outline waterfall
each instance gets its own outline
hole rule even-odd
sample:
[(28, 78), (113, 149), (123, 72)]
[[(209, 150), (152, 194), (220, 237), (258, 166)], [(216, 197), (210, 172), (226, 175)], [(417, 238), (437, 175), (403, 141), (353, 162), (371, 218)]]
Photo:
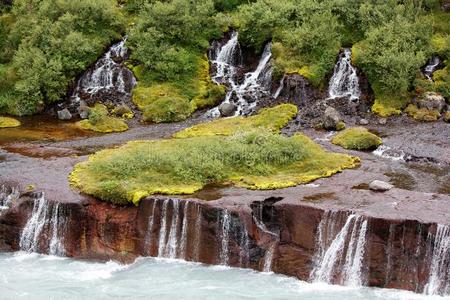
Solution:
[(422, 71), (424, 75), (429, 81), (433, 81), (433, 74), (438, 68), (441, 62), (439, 58), (440, 57), (434, 56), (433, 57), (429, 59), (429, 60), (423, 69), (423, 71)]
[(37, 199), (35, 199), (32, 213), (25, 226), (22, 232), (19, 243), (21, 250), (29, 252), (40, 252), (44, 251), (41, 246), (40, 243), (41, 236), (45, 234), (45, 230), (51, 231), (51, 239), (48, 248), (49, 254), (56, 255), (64, 255), (65, 251), (61, 237), (64, 235), (64, 221), (60, 222), (60, 204), (58, 203), (51, 205), (49, 203), (45, 198), (44, 193), (41, 193)]
[(131, 92), (136, 83), (134, 75), (124, 64), (128, 54), (128, 50), (125, 46), (127, 36), (123, 40), (111, 46), (107, 52), (96, 62), (94, 66), (88, 69), (78, 80), (77, 85), (69, 99), (71, 106), (78, 107), (81, 100), (94, 100), (90, 102), (105, 100), (111, 101), (114, 98), (119, 98), (120, 102), (127, 100), (131, 97)]
[(275, 92), (272, 97), (274, 98), (272, 99), (277, 99), (279, 96), (284, 87), (284, 84), (286, 76), (285, 74), (280, 81), (279, 86)]
[(345, 48), (343, 52), (339, 55), (339, 59), (334, 68), (334, 72), (330, 80), (329, 85), (329, 98), (331, 99), (344, 97), (348, 97), (353, 100), (359, 99), (361, 93), (359, 87), (359, 82), (356, 70), (351, 64), (351, 49)]
[(148, 220), (147, 227), (144, 243), (147, 255), (151, 255), (152, 247), (153, 243), (152, 236), (154, 226), (155, 216), (155, 212), (158, 201), (158, 199), (154, 199), (152, 210)]
[(9, 188), (3, 185), (1, 186), (0, 187), (0, 211), (8, 209), (13, 202), (17, 200), (20, 196), (20, 192), (18, 188), (14, 187)]
[(434, 237), (429, 234), (428, 241), (431, 245), (431, 262), (429, 278), (424, 290), (425, 294), (436, 295), (450, 295), (450, 226), (439, 225), (437, 227)]
[(161, 214), (160, 220), (161, 218), (159, 235), (158, 250), (158, 257), (164, 257), (167, 240), (167, 213), (169, 202), (171, 200), (164, 200), (163, 202)]
[[(271, 97), (270, 92), (272, 77), (272, 66), (270, 62), (272, 57), (271, 48), (271, 43), (268, 43), (265, 47), (257, 67), (254, 71), (245, 73), (244, 80), (241, 84), (236, 77), (236, 69), (242, 62), (242, 56), (238, 40), (238, 34), (234, 32), (231, 38), (217, 53), (215, 58), (211, 61), (217, 68), (216, 74), (213, 78), (214, 82), (228, 85), (229, 89), (224, 101), (221, 103), (233, 103), (236, 107), (235, 115), (246, 115), (252, 112), (256, 106), (257, 102), (260, 98), (265, 96)], [(219, 107), (215, 107), (206, 113), (206, 117), (220, 117)]]
[(312, 281), (320, 282), (335, 283), (354, 286), (359, 286), (364, 284), (365, 276), (362, 271), (366, 245), (366, 237), (368, 222), (361, 216), (352, 214), (348, 216), (343, 227), (335, 234), (339, 227), (340, 220), (338, 212), (326, 212), (319, 225), (318, 229), (317, 252), (315, 258), (315, 265), (310, 277)]
[(181, 241), (180, 258), (185, 259), (186, 261), (187, 258), (188, 234), (188, 225), (189, 227), (188, 220), (188, 215), (190, 202), (186, 201), (184, 206), (183, 215), (182, 230), (181, 237)]
[(180, 201), (176, 200), (172, 200), (173, 207), (172, 216), (172, 221), (169, 233), (168, 242), (169, 243), (165, 246), (166, 252), (164, 255), (165, 257), (172, 258), (172, 259), (177, 258), (178, 242), (178, 231), (180, 215)]
[(195, 225), (195, 230), (194, 251), (193, 255), (195, 261), (199, 261), (200, 259), (200, 251), (202, 231), (202, 214), (201, 205), (197, 205), (197, 217)]
[(230, 213), (229, 211), (225, 209), (221, 215), (220, 221), (221, 227), (221, 235), (220, 233), (221, 241), (221, 247), (219, 255), (220, 263), (222, 265), (228, 265), (229, 259), (229, 238), (231, 223), (231, 218)]
[(240, 251), (239, 260), (240, 267), (246, 267), (248, 264), (250, 260), (250, 240), (247, 228), (246, 229), (245, 223), (243, 227), (240, 231), (241, 237), (239, 243), (240, 247)]
[(273, 261), (274, 253), (276, 249), (278, 242), (273, 242), (270, 246), (266, 251), (264, 258), (263, 272), (270, 272), (272, 271), (272, 267)]

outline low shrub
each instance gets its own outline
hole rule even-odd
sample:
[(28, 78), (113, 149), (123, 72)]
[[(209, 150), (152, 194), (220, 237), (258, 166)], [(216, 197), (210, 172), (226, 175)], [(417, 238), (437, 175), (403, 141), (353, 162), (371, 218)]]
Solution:
[(128, 130), (128, 125), (121, 119), (109, 116), (107, 107), (101, 104), (97, 104), (89, 110), (89, 114), (88, 119), (77, 122), (82, 129), (94, 131), (103, 133), (120, 132)]

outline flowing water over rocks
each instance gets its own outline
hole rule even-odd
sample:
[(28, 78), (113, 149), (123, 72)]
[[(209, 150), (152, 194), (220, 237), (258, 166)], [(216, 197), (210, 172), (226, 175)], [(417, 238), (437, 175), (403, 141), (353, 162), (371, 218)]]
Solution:
[(132, 72), (123, 64), (128, 57), (128, 50), (125, 45), (127, 39), (126, 36), (123, 40), (111, 46), (108, 50), (95, 64), (82, 74), (77, 83), (68, 100), (57, 107), (58, 111), (64, 108), (68, 108), (73, 115), (78, 114), (83, 118), (83, 105), (92, 105), (97, 102), (107, 103), (111, 103), (115, 105), (130, 104), (131, 94), (132, 90), (136, 84), (136, 80)]
[(345, 48), (340, 55), (337, 64), (335, 65), (334, 72), (330, 80), (329, 84), (329, 88), (328, 92), (331, 99), (338, 98), (347, 97), (351, 100), (357, 100), (361, 96), (361, 92), (359, 86), (359, 80), (356, 69), (352, 66), (351, 61), (351, 51), (349, 48)]
[(433, 81), (433, 73), (440, 67), (441, 63), (441, 61), (439, 57), (438, 56), (434, 56), (428, 60), (428, 61), (424, 68), (423, 66), (422, 72), (426, 78), (430, 81)]
[(8, 187), (4, 185), (0, 185), (0, 212), (9, 208), (13, 202), (17, 200), (20, 196), (20, 192), (18, 188), (16, 187)]
[[(220, 44), (216, 42), (212, 45), (213, 49), (210, 52), (210, 60), (215, 70), (215, 75), (211, 78), (218, 84), (225, 84), (228, 88), (228, 92), (222, 104), (229, 103), (235, 106), (235, 110), (234, 115), (247, 115), (253, 112), (261, 98), (267, 97), (271, 97), (270, 92), (272, 80), (271, 49), (271, 43), (266, 44), (258, 64), (255, 70), (248, 72), (241, 78), (240, 74), (243, 70), (242, 61), (242, 52), (238, 40), (238, 32), (232, 32), (230, 40), (220, 47)], [(207, 111), (206, 116), (211, 117), (220, 117), (219, 106)]]

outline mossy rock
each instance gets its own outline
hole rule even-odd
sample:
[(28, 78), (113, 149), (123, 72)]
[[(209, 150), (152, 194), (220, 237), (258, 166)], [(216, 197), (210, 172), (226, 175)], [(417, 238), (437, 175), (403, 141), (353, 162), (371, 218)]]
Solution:
[(255, 132), (239, 133), (229, 137), (217, 136), (205, 136), (193, 138), (130, 142), (118, 148), (100, 151), (90, 157), (87, 161), (77, 164), (70, 176), (71, 185), (80, 189), (84, 192), (104, 200), (118, 204), (138, 203), (142, 198), (154, 194), (192, 194), (208, 184), (233, 184), (237, 186), (252, 189), (272, 189), (283, 188), (309, 182), (322, 177), (328, 177), (347, 168), (353, 168), (359, 165), (359, 159), (348, 155), (328, 152), (306, 136), (300, 134), (289, 137), (261, 131)]
[(239, 116), (223, 119), (218, 119), (207, 123), (199, 124), (183, 130), (175, 134), (174, 137), (179, 138), (183, 138), (203, 136), (213, 136), (220, 135), (225, 136), (234, 134), (240, 132), (258, 129), (262, 129), (269, 130), (273, 132), (278, 132), (291, 120), (297, 115), (298, 111), (297, 106), (290, 104), (282, 104), (277, 106), (260, 110), (258, 114), (248, 117)]
[(132, 110), (126, 105), (120, 105), (116, 107), (115, 107), (111, 110), (111, 114), (117, 117), (128, 119), (132, 119), (134, 116), (134, 114)]
[(145, 107), (143, 114), (143, 120), (146, 122), (162, 123), (163, 122), (173, 122), (182, 121), (186, 119), (191, 115), (192, 111), (191, 105), (187, 98), (181, 97), (173, 96), (175, 97), (167, 97), (161, 98), (153, 102)]
[(342, 131), (332, 138), (332, 143), (340, 146), (346, 149), (355, 150), (371, 150), (375, 149), (382, 144), (381, 138), (374, 134), (370, 132), (364, 127), (352, 127), (354, 128), (349, 128)]
[(408, 101), (404, 98), (390, 97), (382, 96), (378, 96), (377, 98), (376, 96), (374, 103), (372, 107), (372, 112), (384, 118), (394, 115), (400, 115), (402, 111), (402, 109), (406, 103)]
[(441, 116), (438, 110), (434, 109), (430, 110), (426, 108), (418, 108), (416, 105), (410, 104), (405, 110), (406, 113), (411, 117), (418, 121), (427, 122), (437, 121), (440, 117)]
[(122, 132), (128, 130), (128, 126), (124, 120), (118, 118), (112, 117), (108, 115), (108, 110), (106, 106), (102, 104), (97, 104), (92, 108), (90, 108), (89, 113), (88, 119), (84, 120), (78, 122), (78, 125), (83, 129), (98, 132), (105, 133), (118, 132)]
[(444, 117), (443, 118), (445, 122), (450, 123), (450, 112), (448, 111), (444, 113)]
[(0, 128), (6, 128), (17, 127), (21, 125), (21, 122), (13, 118), (7, 117), (0, 117)]

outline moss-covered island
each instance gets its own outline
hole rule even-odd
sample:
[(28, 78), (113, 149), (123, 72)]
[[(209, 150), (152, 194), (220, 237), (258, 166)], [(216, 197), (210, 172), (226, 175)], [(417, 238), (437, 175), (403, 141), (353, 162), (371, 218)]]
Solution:
[(372, 150), (376, 148), (383, 143), (381, 138), (374, 134), (370, 132), (364, 127), (352, 127), (354, 128), (349, 128), (342, 131), (332, 138), (332, 143), (340, 146), (346, 149), (355, 150)]
[(17, 127), (21, 125), (21, 122), (18, 120), (13, 118), (7, 117), (1, 117), (0, 115), (0, 128), (6, 128)]
[[(89, 109), (88, 119), (83, 120), (78, 122), (79, 127), (83, 129), (103, 133), (120, 132), (128, 130), (128, 126), (124, 120), (120, 118), (110, 116), (108, 110), (107, 106), (100, 104), (96, 104), (94, 107)], [(132, 111), (123, 113), (124, 119), (132, 116)], [(113, 113), (118, 113), (114, 111), (116, 109), (113, 109)]]
[(327, 152), (309, 138), (302, 134), (286, 137), (274, 133), (295, 116), (295, 111), (291, 110), (290, 118), (285, 116), (291, 105), (282, 105), (274, 108), (264, 110), (258, 115), (246, 118), (240, 117), (218, 120), (193, 127), (176, 135), (179, 138), (153, 141), (134, 141), (116, 149), (103, 150), (91, 156), (89, 160), (78, 164), (70, 176), (71, 184), (86, 193), (117, 204), (138, 203), (143, 197), (153, 194), (191, 194), (209, 184), (230, 184), (251, 189), (270, 189), (283, 188), (309, 182), (318, 178), (330, 176), (346, 168), (356, 167), (359, 162), (358, 158), (342, 154)]

